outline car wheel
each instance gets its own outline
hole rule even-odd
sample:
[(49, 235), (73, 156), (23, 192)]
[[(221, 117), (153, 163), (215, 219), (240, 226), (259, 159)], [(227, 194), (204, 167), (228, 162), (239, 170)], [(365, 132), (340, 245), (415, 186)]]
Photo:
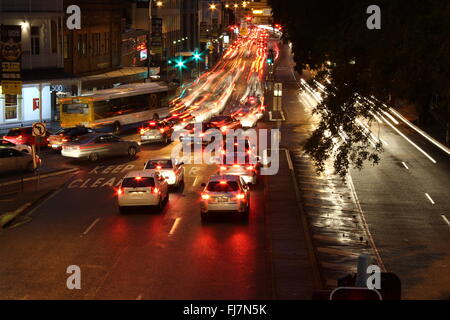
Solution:
[(98, 153), (92, 153), (89, 155), (89, 159), (91, 162), (95, 162), (99, 160), (99, 156)]
[(137, 150), (135, 147), (131, 147), (128, 149), (128, 153), (129, 157), (131, 157), (132, 158), (136, 156)]

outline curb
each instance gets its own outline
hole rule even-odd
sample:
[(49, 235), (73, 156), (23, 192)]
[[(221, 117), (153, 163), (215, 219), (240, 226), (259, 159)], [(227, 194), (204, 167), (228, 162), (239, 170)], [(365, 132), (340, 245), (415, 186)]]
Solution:
[(292, 169), (290, 168), (291, 175), (294, 185), (294, 189), (297, 201), (298, 212), (299, 218), (303, 226), (306, 246), (307, 246), (311, 264), (313, 265), (314, 281), (318, 287), (316, 290), (323, 290), (325, 287), (325, 282), (321, 270), (321, 266), (318, 258), (316, 249), (313, 244), (312, 235), (306, 215), (304, 211), (303, 204), (300, 194), (300, 190), (298, 184), (292, 164), (292, 160), (290, 154), (290, 150), (284, 148), (289, 165)]
[(0, 187), (18, 183), (36, 180), (54, 176), (72, 173), (79, 170), (78, 168), (69, 168), (71, 169), (66, 169), (58, 171), (56, 171), (40, 175), (36, 175), (31, 177), (29, 177), (22, 179), (18, 179), (0, 183)]

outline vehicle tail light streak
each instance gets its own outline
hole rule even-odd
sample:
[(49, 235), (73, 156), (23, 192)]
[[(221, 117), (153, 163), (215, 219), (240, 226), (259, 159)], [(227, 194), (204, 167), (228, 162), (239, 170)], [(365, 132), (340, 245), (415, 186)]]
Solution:
[(202, 200), (206, 200), (210, 199), (210, 198), (209, 194), (203, 193), (201, 195)]
[(155, 194), (158, 194), (159, 193), (159, 189), (157, 187), (153, 187), (155, 188), (152, 188), (152, 192)]

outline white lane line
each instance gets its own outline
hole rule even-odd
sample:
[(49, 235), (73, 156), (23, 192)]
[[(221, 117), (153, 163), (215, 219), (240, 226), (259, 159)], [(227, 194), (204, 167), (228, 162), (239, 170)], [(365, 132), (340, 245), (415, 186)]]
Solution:
[(441, 216), (442, 218), (446, 223), (450, 228), (450, 222), (445, 215), (442, 214)]
[(399, 123), (394, 117), (385, 111), (383, 111), (383, 115), (384, 114), (393, 121), (395, 125), (398, 125)]
[(409, 168), (404, 161), (403, 163), (402, 161), (403, 166), (408, 170), (409, 170)]
[(379, 251), (375, 244), (375, 242), (371, 234), (360, 203), (356, 191), (350, 172), (347, 175), (349, 185), (353, 195), (358, 211), (359, 211), (363, 226), (365, 230), (368, 237), (368, 239), (372, 248), (374, 252), (374, 254), (378, 264), (383, 271), (387, 270), (383, 262)]
[(425, 193), (425, 195), (432, 204), (434, 205), (435, 203), (428, 193)]
[(83, 235), (87, 235), (90, 230), (100, 221), (100, 218), (97, 218), (97, 219), (93, 221), (89, 227), (83, 232)]
[(176, 218), (174, 223), (172, 227), (169, 232), (169, 236), (173, 234), (178, 226), (181, 219), (179, 216), (178, 218)]
[(285, 150), (287, 159), (289, 168), (292, 172), (293, 170), (293, 165), (292, 160), (290, 156), (289, 152), (286, 148)]
[(399, 130), (394, 126), (385, 118), (382, 115), (382, 119), (392, 128), (407, 141), (417, 149), (423, 154), (432, 162), (435, 164), (438, 163), (430, 156), (422, 149), (407, 137)]
[(416, 126), (411, 123), (399, 113), (395, 110), (391, 108), (389, 110), (397, 116), (401, 120), (410, 127), (424, 137), (429, 141), (442, 150), (449, 155), (450, 155), (450, 149), (434, 139), (422, 130)]

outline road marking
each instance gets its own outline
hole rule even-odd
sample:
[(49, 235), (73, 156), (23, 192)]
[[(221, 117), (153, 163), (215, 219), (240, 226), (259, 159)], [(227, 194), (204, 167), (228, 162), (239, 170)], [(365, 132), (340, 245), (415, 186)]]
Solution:
[(84, 231), (83, 235), (87, 235), (88, 232), (99, 222), (100, 218), (97, 218), (97, 219), (93, 221), (89, 227)]
[(428, 193), (425, 193), (425, 195), (434, 206), (435, 203)]
[(389, 110), (393, 113), (398, 117), (406, 124), (420, 134), (436, 146), (442, 150), (449, 155), (450, 155), (450, 149), (434, 139), (422, 130), (410, 123), (410, 122), (394, 109), (390, 108)]
[(408, 170), (409, 170), (409, 168), (404, 161), (403, 163), (402, 161), (403, 166)]
[(178, 218), (176, 218), (174, 223), (172, 227), (169, 232), (169, 236), (173, 234), (178, 226), (181, 219), (179, 216)]
[(344, 250), (337, 249), (325, 247), (319, 247), (316, 249), (320, 252), (335, 255), (353, 257), (357, 257), (361, 254), (357, 253), (351, 252)]
[(362, 222), (364, 228), (368, 237), (368, 239), (373, 250), (378, 264), (382, 270), (386, 272), (386, 268), (383, 262), (380, 254), (377, 247), (376, 248), (375, 242), (371, 234), (366, 220), (361, 206), (356, 192), (356, 188), (355, 187), (350, 173), (347, 174), (348, 180), (348, 182), (350, 187), (357, 206)]
[(430, 156), (422, 149), (416, 144), (407, 137), (399, 130), (394, 126), (385, 118), (382, 116), (381, 116), (384, 121), (391, 127), (400, 135), (412, 145), (422, 153), (435, 164), (438, 163)]
[(293, 171), (293, 165), (292, 160), (290, 156), (289, 152), (286, 148), (285, 150), (288, 163), (289, 169)]
[(446, 223), (450, 228), (450, 222), (445, 215), (442, 214), (441, 216), (442, 218)]

